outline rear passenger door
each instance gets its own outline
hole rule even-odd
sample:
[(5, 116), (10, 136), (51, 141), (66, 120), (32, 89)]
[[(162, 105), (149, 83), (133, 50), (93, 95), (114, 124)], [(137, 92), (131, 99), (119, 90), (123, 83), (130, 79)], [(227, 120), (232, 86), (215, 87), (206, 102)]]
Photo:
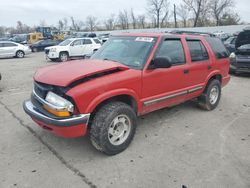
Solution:
[(197, 39), (187, 39), (186, 41), (189, 49), (190, 57), (188, 61), (189, 61), (188, 74), (187, 85), (191, 91), (195, 92), (197, 91), (201, 91), (203, 86), (205, 85), (206, 79), (209, 73), (212, 70), (211, 57), (209, 57), (208, 50), (202, 41)]

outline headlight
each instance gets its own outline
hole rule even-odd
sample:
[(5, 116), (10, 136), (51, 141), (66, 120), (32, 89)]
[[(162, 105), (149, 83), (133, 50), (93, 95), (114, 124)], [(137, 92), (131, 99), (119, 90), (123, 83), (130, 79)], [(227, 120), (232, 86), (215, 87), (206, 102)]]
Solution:
[(231, 53), (229, 57), (231, 59), (232, 59), (236, 58), (236, 54), (235, 53)]
[(56, 48), (51, 48), (50, 51), (52, 52), (56, 52)]
[(52, 92), (48, 92), (48, 93), (45, 99), (47, 102), (53, 105), (59, 109), (68, 110), (66, 111), (73, 112), (74, 110), (74, 105), (69, 101), (59, 96)]

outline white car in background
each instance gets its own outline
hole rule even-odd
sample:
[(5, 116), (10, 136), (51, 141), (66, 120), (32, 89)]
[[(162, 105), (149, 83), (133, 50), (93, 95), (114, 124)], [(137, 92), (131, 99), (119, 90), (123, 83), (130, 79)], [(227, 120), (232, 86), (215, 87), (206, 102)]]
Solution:
[(72, 39), (68, 39), (60, 43), (59, 45), (45, 48), (45, 53), (47, 57), (48, 58), (53, 61), (58, 61), (63, 62), (68, 60), (73, 57), (83, 57), (91, 54), (98, 50), (101, 46), (101, 42), (96, 38), (70, 38)]
[(9, 41), (0, 41), (0, 57), (13, 57), (22, 58), (26, 55), (31, 53), (31, 49), (27, 46), (25, 46), (21, 44)]

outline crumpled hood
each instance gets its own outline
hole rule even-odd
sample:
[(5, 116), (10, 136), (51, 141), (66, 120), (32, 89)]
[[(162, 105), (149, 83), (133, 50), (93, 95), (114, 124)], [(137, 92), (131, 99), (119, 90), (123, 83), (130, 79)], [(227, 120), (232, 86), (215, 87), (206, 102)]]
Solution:
[(53, 85), (65, 87), (78, 80), (97, 74), (103, 73), (114, 70), (125, 70), (129, 69), (128, 67), (118, 63), (112, 61), (100, 60), (92, 60), (88, 59), (90, 60), (82, 60), (70, 61), (65, 63), (61, 63), (58, 65), (53, 65), (45, 67), (40, 69), (35, 73), (34, 78), (35, 81), (51, 85)]
[(243, 45), (250, 44), (250, 30), (246, 30), (241, 32), (240, 32), (238, 36), (237, 37), (235, 44), (236, 49), (237, 49), (241, 46)]

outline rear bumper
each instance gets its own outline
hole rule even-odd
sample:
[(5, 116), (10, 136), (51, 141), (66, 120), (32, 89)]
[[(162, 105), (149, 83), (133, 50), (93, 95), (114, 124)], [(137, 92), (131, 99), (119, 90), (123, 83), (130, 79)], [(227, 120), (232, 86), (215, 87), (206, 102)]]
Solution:
[(45, 129), (55, 134), (56, 135), (64, 137), (68, 137), (70, 138), (83, 136), (85, 135), (87, 131), (87, 127), (90, 115), (91, 114), (82, 114), (68, 118), (55, 119), (47, 116), (39, 112), (36, 108), (32, 103), (31, 101), (25, 101), (23, 104), (24, 111), (40, 126)]

